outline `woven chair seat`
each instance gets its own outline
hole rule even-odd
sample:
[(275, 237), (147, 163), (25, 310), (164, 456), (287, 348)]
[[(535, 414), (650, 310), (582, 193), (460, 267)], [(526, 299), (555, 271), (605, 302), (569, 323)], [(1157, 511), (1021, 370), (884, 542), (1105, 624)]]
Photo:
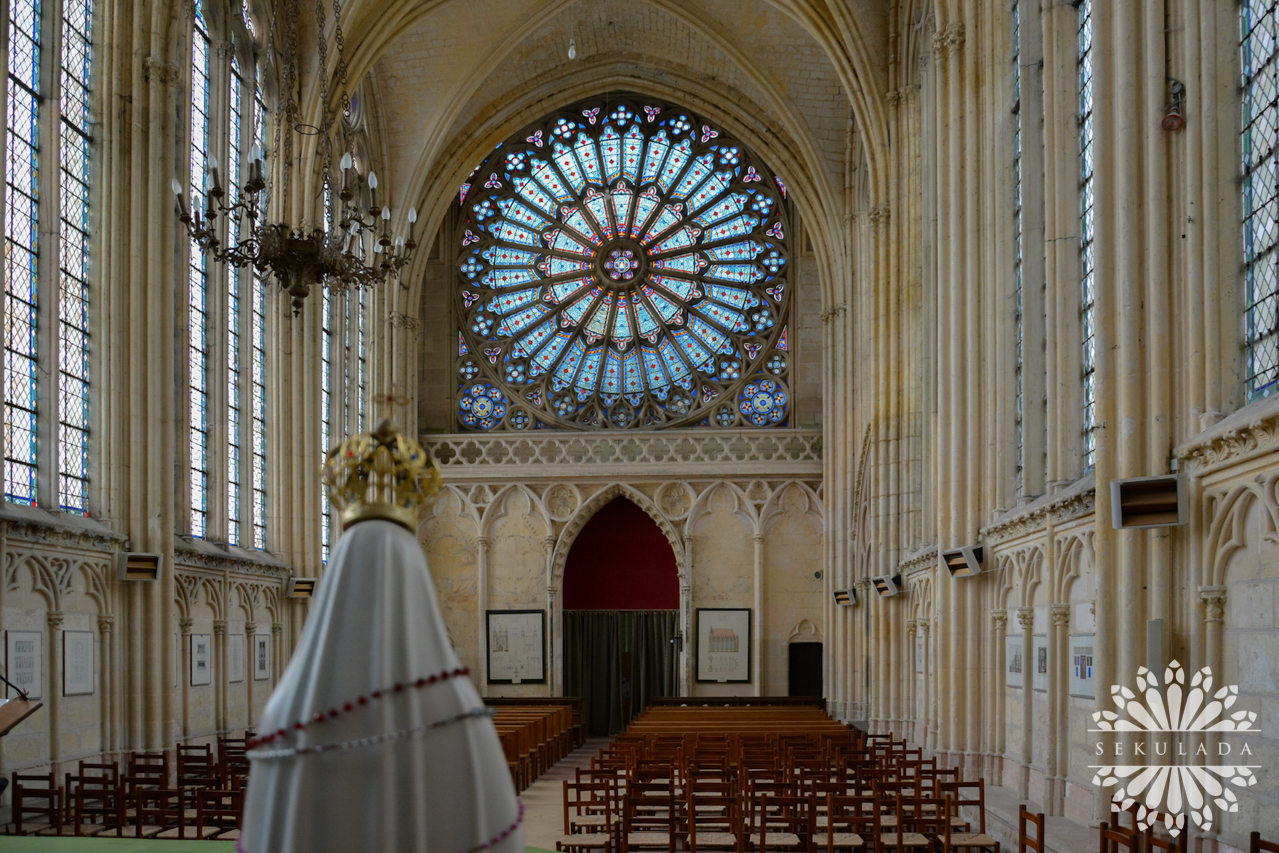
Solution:
[[(836, 848), (853, 849), (864, 847), (866, 843), (858, 833), (840, 833), (836, 832), (834, 836), (833, 846)], [(818, 850), (830, 847), (827, 833), (816, 833), (814, 837), (814, 845)]]
[[(903, 833), (901, 845), (902, 849), (929, 849), (932, 843), (924, 835), (917, 833)], [(883, 847), (893, 849), (898, 849), (896, 832), (891, 834), (883, 834), (881, 837), (881, 843)]]
[(605, 833), (591, 833), (589, 834), (573, 834), (562, 836), (557, 844), (557, 848), (562, 847), (593, 848), (605, 848), (609, 843), (609, 835)]

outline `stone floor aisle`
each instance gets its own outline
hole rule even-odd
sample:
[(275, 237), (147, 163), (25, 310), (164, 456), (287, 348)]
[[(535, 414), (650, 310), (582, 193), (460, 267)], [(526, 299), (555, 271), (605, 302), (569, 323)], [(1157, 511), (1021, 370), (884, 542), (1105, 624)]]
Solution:
[(551, 768), (520, 795), (525, 807), (524, 838), (526, 846), (554, 851), (556, 842), (563, 834), (563, 793), (562, 780), (574, 780), (576, 768), (589, 767), (590, 758), (598, 754), (599, 750), (609, 742), (608, 738), (587, 738), (584, 745), (571, 753)]

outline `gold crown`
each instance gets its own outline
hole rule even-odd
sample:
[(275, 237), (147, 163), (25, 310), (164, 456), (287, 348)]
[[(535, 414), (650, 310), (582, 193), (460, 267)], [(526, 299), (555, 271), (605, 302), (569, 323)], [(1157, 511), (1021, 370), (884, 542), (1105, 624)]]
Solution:
[(441, 485), (441, 476), (437, 465), (416, 441), (400, 433), (389, 419), (384, 419), (372, 433), (362, 433), (348, 439), (328, 452), (322, 473), (329, 500), (339, 511), (343, 529), (361, 521), (375, 518), (393, 521), (416, 533), (417, 523)]

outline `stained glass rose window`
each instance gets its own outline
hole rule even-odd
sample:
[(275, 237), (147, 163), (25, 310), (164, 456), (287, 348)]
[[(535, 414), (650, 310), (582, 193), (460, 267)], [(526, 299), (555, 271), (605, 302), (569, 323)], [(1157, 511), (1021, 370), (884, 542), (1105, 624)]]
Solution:
[(788, 272), (790, 222), (783, 183), (742, 144), (689, 110), (640, 98), (612, 98), (579, 104), (534, 124), (498, 147), (474, 172), (460, 191), (458, 416), (462, 429), (737, 427), (785, 427), (789, 419), (787, 323), (791, 293)]

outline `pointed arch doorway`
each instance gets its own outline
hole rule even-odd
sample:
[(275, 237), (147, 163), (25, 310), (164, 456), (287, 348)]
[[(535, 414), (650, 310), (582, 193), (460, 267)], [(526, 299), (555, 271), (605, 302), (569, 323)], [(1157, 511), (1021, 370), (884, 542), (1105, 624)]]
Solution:
[(564, 694), (585, 698), (585, 724), (589, 736), (615, 735), (655, 697), (677, 695), (679, 651), (674, 641), (679, 632), (679, 588), (676, 558), (662, 530), (641, 508), (623, 496), (603, 505), (585, 524), (571, 546), (565, 562), (563, 586)]

